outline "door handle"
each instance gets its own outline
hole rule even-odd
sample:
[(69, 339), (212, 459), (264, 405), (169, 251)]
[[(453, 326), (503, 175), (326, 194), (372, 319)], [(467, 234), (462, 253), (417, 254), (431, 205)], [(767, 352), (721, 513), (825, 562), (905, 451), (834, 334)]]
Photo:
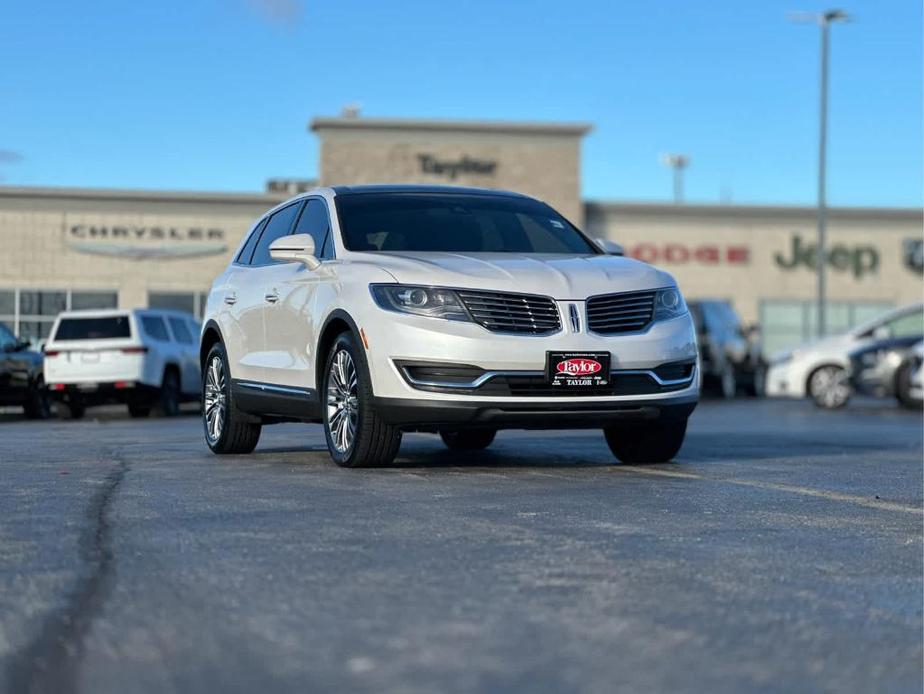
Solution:
[(267, 293), (264, 297), (267, 302), (272, 303), (276, 303), (279, 299), (279, 294), (274, 290), (271, 292)]
[(236, 295), (232, 294), (229, 294), (225, 296), (224, 301), (226, 304), (231, 305), (235, 304), (237, 302)]

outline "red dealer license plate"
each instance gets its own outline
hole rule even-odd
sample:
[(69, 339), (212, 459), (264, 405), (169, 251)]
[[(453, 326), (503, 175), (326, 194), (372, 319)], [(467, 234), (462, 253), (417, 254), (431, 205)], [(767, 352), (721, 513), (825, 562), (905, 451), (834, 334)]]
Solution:
[(610, 353), (606, 352), (580, 353), (564, 352), (547, 352), (547, 377), (552, 387), (560, 387), (564, 389), (591, 389), (608, 385), (610, 378)]

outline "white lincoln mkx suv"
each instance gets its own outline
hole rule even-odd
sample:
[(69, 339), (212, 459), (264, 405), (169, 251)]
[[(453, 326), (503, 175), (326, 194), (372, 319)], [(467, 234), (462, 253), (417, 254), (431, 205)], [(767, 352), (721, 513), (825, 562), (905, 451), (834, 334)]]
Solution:
[(610, 255), (546, 204), (519, 194), (475, 189), (427, 186), (358, 186), (315, 189), (276, 206), (256, 223), (210, 291), (201, 340), (205, 437), (215, 453), (247, 453), (256, 447), (262, 425), (283, 421), (322, 422), (331, 456), (337, 464), (350, 467), (388, 464), (395, 457), (404, 431), (438, 432), (449, 449), (470, 450), (488, 447), (498, 429), (600, 428), (617, 459), (632, 463), (667, 462), (679, 451), (699, 393), (695, 331), (682, 296), (670, 274), (635, 260)]

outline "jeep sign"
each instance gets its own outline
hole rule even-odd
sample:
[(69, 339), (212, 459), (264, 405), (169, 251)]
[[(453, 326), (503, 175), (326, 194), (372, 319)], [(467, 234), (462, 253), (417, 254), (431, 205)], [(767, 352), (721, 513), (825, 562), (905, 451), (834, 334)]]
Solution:
[[(851, 272), (856, 279), (860, 279), (867, 275), (877, 273), (880, 261), (879, 252), (873, 246), (865, 245), (850, 246), (843, 244), (833, 244), (828, 248), (826, 262), (829, 267), (838, 272)], [(777, 266), (785, 270), (793, 270), (801, 266), (812, 271), (816, 268), (817, 244), (804, 241), (801, 235), (793, 234), (791, 242), (791, 247), (788, 253), (788, 257), (783, 253), (775, 253), (774, 259)]]

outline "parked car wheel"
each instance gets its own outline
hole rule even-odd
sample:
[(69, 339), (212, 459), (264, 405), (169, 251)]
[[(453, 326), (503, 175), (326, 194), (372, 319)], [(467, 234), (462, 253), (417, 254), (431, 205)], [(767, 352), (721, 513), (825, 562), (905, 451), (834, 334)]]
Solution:
[(51, 412), (50, 400), (48, 394), (43, 378), (39, 377), (33, 383), (28, 393), (26, 402), (23, 407), (25, 416), (30, 419), (46, 419), (50, 416)]
[(850, 398), (850, 389), (846, 369), (837, 365), (825, 365), (814, 370), (809, 378), (807, 391), (817, 406), (823, 409), (837, 409), (845, 406)]
[(128, 410), (131, 417), (136, 418), (141, 418), (148, 417), (152, 409), (151, 405), (136, 403), (128, 403)]
[(758, 364), (755, 368), (753, 373), (752, 382), (747, 386), (746, 391), (748, 395), (755, 397), (764, 397), (766, 390), (766, 385), (767, 371), (766, 366), (762, 364)]
[(230, 386), (231, 382), (231, 375), (224, 346), (217, 342), (211, 349), (206, 359), (202, 382), (203, 423), (207, 445), (216, 454), (240, 454), (252, 452), (258, 443), (262, 427), (259, 421), (237, 409)]
[(605, 437), (611, 451), (617, 459), (626, 464), (642, 464), (665, 463), (671, 461), (681, 448), (685, 437), (687, 420), (646, 423), (642, 422), (614, 425), (604, 429)]
[(720, 377), (720, 393), (723, 398), (728, 399), (734, 398), (737, 393), (737, 380), (733, 364), (727, 363), (724, 368)]
[(367, 467), (391, 464), (399, 449), (402, 436), (401, 431), (383, 421), (373, 405), (370, 381), (362, 352), (358, 348), (351, 333), (345, 332), (336, 338), (327, 358), (322, 387), (324, 399), (323, 415), (324, 431), (331, 457), (337, 465), (344, 467)]
[(449, 449), (462, 451), (469, 450), (479, 450), (484, 449), (491, 445), (496, 435), (496, 430), (491, 429), (451, 430), (441, 429), (439, 433), (442, 440)]
[(895, 381), (895, 391), (896, 397), (900, 405), (908, 409), (922, 409), (924, 406), (924, 401), (911, 395), (912, 384), (911, 379), (915, 364), (907, 362), (901, 366), (896, 374)]
[(179, 414), (180, 387), (179, 376), (176, 370), (172, 368), (168, 368), (164, 374), (159, 395), (158, 409), (163, 417), (173, 417)]
[(56, 412), (59, 418), (64, 419), (78, 420), (83, 418), (85, 414), (85, 406), (81, 401), (72, 399), (57, 404)]

